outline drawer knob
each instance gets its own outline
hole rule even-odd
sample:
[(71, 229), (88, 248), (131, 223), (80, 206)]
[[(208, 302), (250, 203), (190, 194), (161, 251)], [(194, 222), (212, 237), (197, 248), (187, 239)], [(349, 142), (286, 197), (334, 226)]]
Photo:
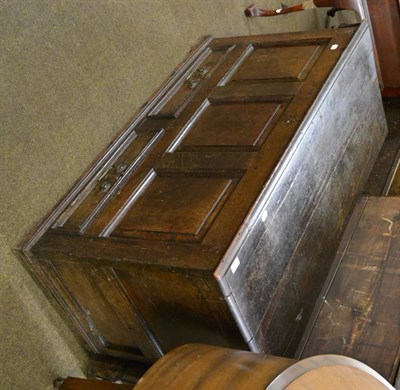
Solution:
[(108, 181), (104, 181), (101, 185), (101, 187), (100, 187), (102, 192), (106, 192), (111, 188), (112, 184)]
[(199, 80), (195, 78), (191, 78), (187, 79), (187, 84), (190, 89), (194, 89), (199, 83)]
[(117, 173), (122, 173), (127, 169), (128, 165), (127, 163), (123, 162), (122, 162), (118, 164), (116, 168)]
[(198, 73), (201, 75), (205, 75), (209, 70), (210, 69), (206, 66), (204, 66), (202, 67), (197, 69)]

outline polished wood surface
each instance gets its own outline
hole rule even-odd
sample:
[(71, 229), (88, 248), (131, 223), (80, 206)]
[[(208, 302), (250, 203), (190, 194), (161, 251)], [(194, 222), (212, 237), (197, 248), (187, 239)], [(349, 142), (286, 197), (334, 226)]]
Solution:
[(254, 353), (198, 344), (181, 346), (169, 353), (158, 362), (154, 364), (135, 386), (135, 390), (151, 390), (155, 389), (172, 390), (182, 389), (189, 390), (209, 390), (213, 389), (224, 390), (263, 390), (279, 374), (296, 361), (294, 360)]
[(371, 198), (361, 199), (353, 213), (343, 238), (334, 264), (315, 310), (314, 315), (310, 320), (309, 331), (304, 334), (305, 343), (300, 350), (298, 356), (302, 358), (316, 354), (335, 353), (353, 357), (367, 364), (388, 380), (393, 381), (399, 367), (400, 353), (400, 312), (399, 308), (400, 294), (400, 197)]
[(338, 365), (336, 366), (331, 366), (316, 368), (302, 375), (286, 387), (285, 390), (321, 390), (319, 389), (330, 390), (344, 389), (351, 390), (388, 390), (388, 387), (384, 385), (372, 376), (366, 374), (355, 368)]
[(105, 381), (76, 378), (72, 377), (68, 377), (63, 383), (59, 389), (62, 390), (132, 390), (133, 386), (131, 385), (114, 383)]
[[(284, 390), (335, 390), (339, 389), (360, 390), (395, 390), (388, 382), (368, 366), (354, 359), (338, 355), (320, 355), (300, 361), (206, 345), (193, 344), (180, 347), (169, 353), (151, 367), (138, 382), (134, 390), (175, 390), (179, 389), (190, 390)], [(109, 382), (95, 381), (73, 378), (68, 378), (60, 389), (73, 390), (103, 390), (131, 389), (130, 385), (119, 385)]]
[(362, 187), (385, 134), (384, 120), (369, 52), (371, 43), (365, 22), (362, 27), (283, 34), (226, 38), (205, 38), (121, 134), (61, 202), (54, 211), (22, 245), (22, 258), (68, 315), (75, 327), (95, 354), (152, 362), (183, 343), (200, 342), (291, 356), (294, 352), (332, 259), (353, 200)]
[(385, 389), (390, 390), (394, 390), (390, 383), (367, 365), (355, 359), (340, 355), (317, 355), (312, 357), (302, 360), (290, 366), (273, 380), (266, 388), (266, 390), (284, 390), (282, 389), (299, 390), (332, 390), (343, 389), (362, 390), (377, 389), (381, 390)]

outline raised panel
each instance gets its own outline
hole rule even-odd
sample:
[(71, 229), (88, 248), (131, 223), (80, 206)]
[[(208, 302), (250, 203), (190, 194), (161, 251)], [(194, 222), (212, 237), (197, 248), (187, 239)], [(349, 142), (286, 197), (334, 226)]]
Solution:
[(198, 241), (207, 229), (233, 187), (233, 182), (230, 178), (210, 177), (170, 176), (156, 176), (126, 213), (119, 225), (111, 235), (116, 236), (125, 236), (152, 239), (175, 239), (189, 241)]
[(131, 140), (127, 142), (127, 146), (108, 164), (99, 172), (77, 198), (73, 200), (69, 206), (60, 217), (55, 227), (74, 232), (83, 233), (96, 216), (106, 204), (115, 194), (126, 179), (135, 169), (154, 145), (163, 133), (164, 129), (158, 129), (139, 134), (133, 133)]
[(268, 80), (275, 79), (304, 80), (314, 64), (322, 50), (321, 45), (299, 45), (297, 46), (265, 47), (259, 47), (249, 52), (249, 53), (232, 76), (231, 81)]
[(153, 116), (171, 118), (177, 118), (182, 111), (193, 97), (222, 61), (226, 53), (233, 46), (229, 46), (219, 50), (211, 50), (209, 47), (182, 77), (166, 94), (160, 101), (153, 110), (150, 115)]
[(58, 278), (66, 287), (81, 315), (86, 320), (81, 324), (89, 333), (91, 337), (97, 339), (103, 349), (107, 349), (115, 354), (132, 354), (138, 357), (147, 356), (157, 357), (161, 356), (158, 346), (150, 346), (142, 340), (147, 337), (147, 331), (139, 321), (122, 289), (118, 289), (118, 283), (114, 273), (110, 270), (84, 266), (77, 264), (62, 262), (56, 262), (54, 266), (54, 271)]
[[(238, 337), (238, 330), (231, 314), (225, 303), (220, 297), (219, 288), (212, 277), (212, 272), (195, 273), (190, 270), (184, 270), (175, 269), (173, 273), (169, 268), (152, 268), (151, 270), (139, 266), (129, 271), (114, 269), (117, 275), (131, 300), (145, 316), (151, 328), (158, 337), (163, 350), (168, 351), (184, 343), (193, 342), (216, 344), (241, 349), (246, 348), (246, 344)], [(213, 304), (209, 305), (210, 300)]]
[(300, 81), (285, 82), (278, 81), (278, 82), (241, 84), (235, 83), (216, 87), (209, 96), (209, 101), (212, 103), (223, 103), (256, 102), (289, 102), (298, 92), (302, 84)]
[(212, 105), (206, 104), (200, 114), (188, 128), (184, 130), (184, 136), (179, 149), (185, 149), (203, 147), (231, 147), (251, 149), (262, 143), (271, 131), (279, 116), (283, 111), (285, 105), (278, 102), (264, 102), (260, 103), (236, 103), (218, 104)]

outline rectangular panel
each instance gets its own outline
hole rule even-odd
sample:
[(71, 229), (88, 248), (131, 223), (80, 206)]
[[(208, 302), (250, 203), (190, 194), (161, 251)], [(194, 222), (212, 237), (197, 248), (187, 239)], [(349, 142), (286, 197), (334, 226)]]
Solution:
[(128, 295), (148, 321), (149, 325), (156, 335), (163, 349), (168, 351), (180, 345), (191, 342), (208, 343), (236, 348), (245, 349), (246, 345), (241, 339), (234, 320), (224, 300), (219, 297), (220, 292), (217, 284), (213, 278), (211, 270), (200, 273), (189, 270), (169, 269), (164, 267), (157, 267), (147, 268), (136, 266), (129, 271), (115, 269), (116, 273)]
[(272, 82), (270, 83), (262, 83), (254, 84), (256, 83), (242, 84), (229, 84), (225, 86), (219, 86), (214, 89), (209, 96), (209, 101), (212, 103), (219, 103), (262, 102), (289, 102), (293, 96), (297, 94), (302, 84), (301, 82)]
[(177, 171), (186, 173), (201, 172), (204, 174), (212, 172), (220, 172), (222, 176), (227, 176), (237, 178), (241, 177), (248, 168), (254, 153), (244, 152), (237, 152), (233, 151), (229, 153), (225, 153), (221, 151), (179, 151), (172, 153), (166, 153), (162, 155), (155, 167), (157, 172), (168, 172), (172, 173)]
[(175, 239), (189, 241), (198, 241), (210, 224), (226, 198), (232, 190), (233, 184), (232, 179), (215, 177), (167, 176), (156, 176), (129, 209), (119, 225), (111, 235), (116, 236), (125, 236), (152, 239)]
[(182, 111), (186, 106), (194, 95), (196, 94), (203, 84), (210, 76), (223, 59), (226, 53), (230, 47), (227, 48), (213, 51), (208, 48), (203, 54), (192, 66), (187, 72), (160, 101), (151, 113), (151, 116), (171, 118), (177, 118)]
[(105, 167), (71, 203), (58, 220), (56, 227), (75, 232), (83, 233), (96, 216), (106, 204), (115, 194), (129, 175), (132, 173), (163, 133), (163, 129), (159, 129), (138, 134), (134, 133), (127, 145), (119, 155)]
[(178, 150), (193, 150), (200, 147), (228, 147), (232, 149), (243, 149), (251, 150), (260, 145), (266, 138), (286, 106), (278, 102), (267, 102), (265, 103), (247, 103), (205, 104), (201, 111), (187, 129), (184, 130), (184, 135)]
[(255, 80), (270, 80), (277, 79), (296, 80), (301, 81), (305, 79), (320, 55), (322, 51), (323, 47), (319, 45), (300, 45), (294, 46), (266, 47), (257, 47), (252, 51), (247, 56), (230, 79), (231, 82)]
[(82, 324), (92, 335), (100, 340), (103, 348), (107, 349), (116, 354), (126, 354), (131, 356), (153, 358), (162, 356), (157, 346), (152, 347), (145, 341), (148, 337), (146, 333), (147, 329), (140, 322), (122, 289), (118, 289), (118, 281), (111, 270), (102, 269), (63, 262), (57, 262), (54, 266), (58, 277), (71, 295), (87, 324)]

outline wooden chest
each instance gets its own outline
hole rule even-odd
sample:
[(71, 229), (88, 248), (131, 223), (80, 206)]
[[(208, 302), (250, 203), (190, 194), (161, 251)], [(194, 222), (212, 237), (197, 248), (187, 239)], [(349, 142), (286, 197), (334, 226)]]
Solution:
[(22, 257), (28, 266), (55, 298), (94, 352), (152, 362), (176, 346), (190, 342), (201, 342), (289, 356), (294, 353), (334, 256), (347, 215), (368, 174), (385, 136), (386, 128), (376, 76), (368, 26), (364, 24), (359, 28), (204, 40), (144, 107), (131, 124), (115, 141), (21, 247)]

